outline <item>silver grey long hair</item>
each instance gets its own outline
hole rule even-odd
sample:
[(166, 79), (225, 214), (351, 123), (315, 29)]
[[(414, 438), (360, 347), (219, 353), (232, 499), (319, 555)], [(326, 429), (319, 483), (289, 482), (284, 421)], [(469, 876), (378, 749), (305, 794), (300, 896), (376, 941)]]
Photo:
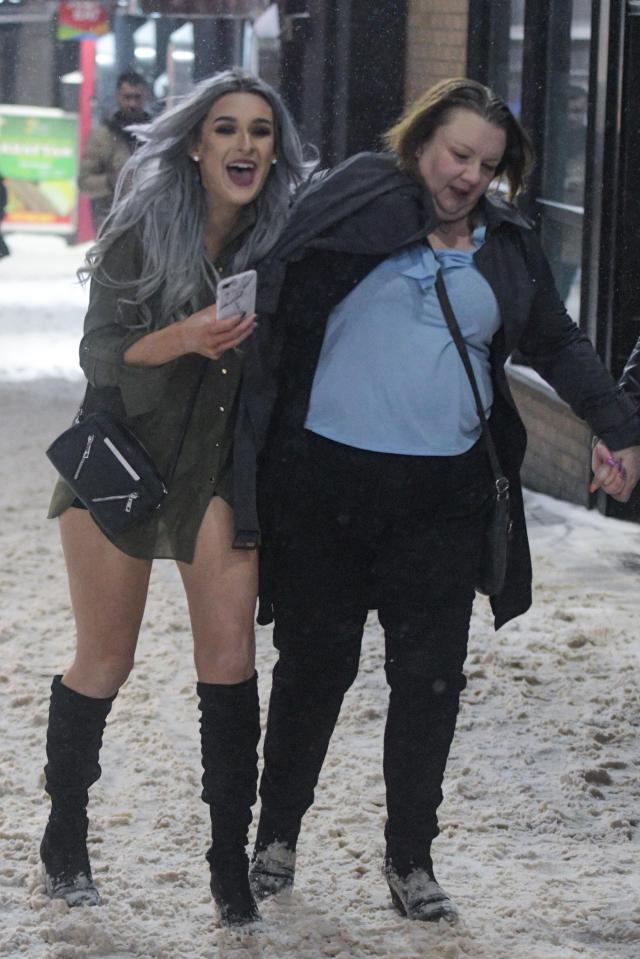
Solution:
[[(90, 277), (115, 288), (128, 288), (127, 301), (138, 305), (142, 328), (156, 328), (197, 309), (197, 295), (205, 288), (215, 291), (216, 275), (205, 254), (204, 233), (207, 217), (207, 206), (198, 166), (188, 154), (199, 138), (203, 122), (215, 101), (227, 93), (248, 92), (265, 98), (274, 114), (276, 164), (272, 166), (260, 193), (254, 202), (256, 213), (255, 223), (233, 258), (230, 268), (235, 272), (248, 268), (264, 257), (279, 237), (287, 218), (292, 192), (313, 169), (314, 163), (305, 161), (300, 140), (292, 120), (280, 97), (272, 87), (252, 74), (234, 67), (201, 82), (177, 104), (147, 125), (130, 127), (141, 144), (124, 166), (117, 183), (113, 205), (79, 274), (82, 281)], [(139, 231), (142, 249), (142, 269), (131, 300), (131, 280), (123, 281), (108, 274), (105, 256), (121, 237), (133, 228)], [(147, 300), (158, 293), (159, 315), (152, 316)]]

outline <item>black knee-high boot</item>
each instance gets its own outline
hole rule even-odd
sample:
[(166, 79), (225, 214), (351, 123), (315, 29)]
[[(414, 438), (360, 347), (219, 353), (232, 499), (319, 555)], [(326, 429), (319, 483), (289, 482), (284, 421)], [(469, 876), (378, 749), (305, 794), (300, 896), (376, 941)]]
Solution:
[(260, 724), (257, 679), (255, 674), (251, 679), (235, 685), (198, 683), (203, 773), (202, 799), (209, 805), (212, 828), (212, 844), (206, 855), (211, 871), (211, 891), (223, 925), (241, 925), (259, 920), (260, 916), (249, 886), (246, 847), (252, 815), (251, 808), (256, 801), (257, 787), (257, 748), (260, 737)]
[(102, 775), (98, 760), (105, 723), (115, 697), (100, 699), (85, 696), (64, 685), (59, 674), (52, 681), (46, 751), (48, 761), (45, 767), (45, 789), (51, 797), (51, 812), (40, 847), (40, 854), (44, 867), (47, 893), (52, 898), (63, 898), (69, 906), (99, 904), (100, 898), (92, 878), (86, 843), (88, 823), (87, 815), (88, 789)]

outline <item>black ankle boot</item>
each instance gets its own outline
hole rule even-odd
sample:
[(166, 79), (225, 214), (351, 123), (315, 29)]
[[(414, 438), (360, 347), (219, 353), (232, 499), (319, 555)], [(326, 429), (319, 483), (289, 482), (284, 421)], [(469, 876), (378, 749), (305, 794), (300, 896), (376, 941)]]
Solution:
[(198, 683), (197, 689), (200, 699), (202, 760), (204, 772), (202, 798), (209, 805), (212, 828), (212, 843), (206, 857), (211, 869), (210, 887), (222, 925), (237, 926), (259, 921), (260, 915), (249, 885), (246, 845), (252, 816), (251, 809), (257, 795), (257, 748), (260, 732), (257, 674), (240, 684), (214, 684)]
[(100, 897), (92, 877), (86, 842), (88, 821), (86, 817), (79, 814), (70, 820), (65, 820), (52, 815), (48, 821), (40, 847), (40, 857), (44, 866), (46, 892), (51, 899), (64, 899), (69, 907), (100, 904)]
[(250, 881), (250, 886), (256, 900), (261, 901), (273, 896), (292, 891), (294, 882), (296, 854), (295, 849), (290, 849), (283, 843), (275, 842), (260, 850), (255, 850), (252, 857), (249, 877)]
[(428, 863), (408, 867), (399, 867), (387, 855), (383, 867), (383, 873), (388, 885), (393, 903), (403, 916), (413, 920), (437, 922), (441, 919), (452, 924), (457, 923), (459, 916), (457, 908), (446, 892), (442, 888), (435, 878), (429, 856)]
[(259, 921), (261, 917), (249, 884), (248, 867), (248, 859), (244, 847), (219, 851), (214, 854), (212, 846), (206, 857), (210, 866), (210, 889), (217, 908), (221, 924), (225, 926), (240, 926)]
[(295, 878), (296, 848), (298, 829), (280, 833), (267, 825), (267, 816), (263, 813), (260, 819), (249, 874), (251, 888), (255, 897), (259, 901), (292, 890)]
[(98, 760), (105, 723), (114, 698), (99, 699), (83, 696), (63, 684), (59, 675), (52, 682), (47, 740), (47, 764), (45, 768), (45, 789), (51, 797), (52, 807), (40, 848), (40, 856), (44, 867), (46, 892), (52, 898), (61, 898), (70, 906), (99, 905), (100, 897), (92, 877), (86, 842), (88, 823), (86, 812), (88, 801), (88, 789), (100, 777), (101, 769)]

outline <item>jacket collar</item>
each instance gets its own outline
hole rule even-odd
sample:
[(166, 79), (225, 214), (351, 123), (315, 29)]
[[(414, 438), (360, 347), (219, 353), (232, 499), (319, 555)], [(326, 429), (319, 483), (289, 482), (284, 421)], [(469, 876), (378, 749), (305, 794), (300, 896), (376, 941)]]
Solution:
[[(360, 153), (348, 159), (332, 170), (314, 176), (294, 205), (290, 224), (278, 245), (289, 257), (296, 248), (337, 248), (355, 252), (387, 252), (396, 245), (412, 242), (425, 236), (438, 225), (431, 193), (421, 184), (399, 167), (395, 156), (389, 153)], [(509, 223), (524, 229), (532, 229), (531, 224), (518, 209), (498, 193), (482, 197), (479, 207), (489, 234), (504, 223)]]
[(346, 160), (333, 169), (316, 174), (300, 191), (294, 202), (288, 224), (268, 258), (284, 260), (295, 259), (309, 249), (329, 249), (354, 253), (384, 254), (427, 232), (436, 223), (431, 196), (419, 183), (399, 168), (393, 154), (360, 153)]
[(509, 223), (521, 228), (528, 230), (532, 229), (532, 223), (514, 206), (497, 193), (489, 196), (485, 195), (480, 202), (480, 209), (486, 223), (489, 234), (504, 223)]

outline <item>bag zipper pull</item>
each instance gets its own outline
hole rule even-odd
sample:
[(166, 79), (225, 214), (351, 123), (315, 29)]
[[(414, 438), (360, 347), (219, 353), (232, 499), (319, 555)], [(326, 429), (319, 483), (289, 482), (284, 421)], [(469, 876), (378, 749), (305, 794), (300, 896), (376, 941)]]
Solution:
[(126, 500), (125, 508), (125, 512), (130, 513), (134, 501), (139, 498), (139, 493), (135, 491), (128, 494), (116, 494), (108, 496), (91, 498), (93, 503), (105, 502), (122, 500)]
[(86, 446), (74, 475), (74, 479), (77, 479), (84, 465), (90, 454), (92, 444), (94, 440), (94, 434), (90, 434), (87, 439)]

